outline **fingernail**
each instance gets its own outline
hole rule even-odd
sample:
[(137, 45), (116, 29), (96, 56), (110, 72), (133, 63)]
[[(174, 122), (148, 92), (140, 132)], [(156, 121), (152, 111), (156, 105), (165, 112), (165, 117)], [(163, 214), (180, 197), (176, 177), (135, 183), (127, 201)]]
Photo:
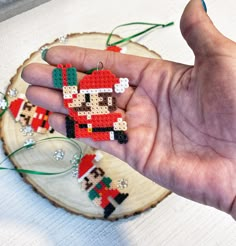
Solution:
[(207, 11), (207, 9), (206, 4), (204, 0), (201, 0), (203, 7), (205, 11), (206, 13)]
[(48, 51), (48, 49), (44, 49), (41, 53), (41, 57), (45, 62), (46, 60), (46, 55)]

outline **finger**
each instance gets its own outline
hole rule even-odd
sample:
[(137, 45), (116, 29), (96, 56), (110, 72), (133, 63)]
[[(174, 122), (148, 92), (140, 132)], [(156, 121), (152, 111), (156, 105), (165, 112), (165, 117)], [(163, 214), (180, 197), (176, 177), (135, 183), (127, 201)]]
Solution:
[[(28, 83), (34, 85), (45, 87), (53, 88), (53, 79), (52, 72), (55, 68), (56, 67), (45, 64), (35, 63), (31, 63), (24, 68), (21, 75), (23, 79), (24, 80)], [(81, 80), (85, 75), (85, 74), (78, 72), (77, 74), (78, 80)]]
[[(37, 86), (29, 86), (26, 92), (26, 96), (30, 102), (34, 104), (44, 108), (52, 112), (54, 112), (64, 114), (68, 114), (68, 110), (64, 107), (64, 103), (61, 91), (51, 89)], [(115, 111), (121, 113), (124, 118), (125, 112), (124, 114), (124, 109), (118, 106), (117, 110)], [(123, 98), (122, 100), (118, 100), (121, 101), (125, 102), (127, 101)]]
[(117, 107), (123, 110), (126, 110), (127, 106), (131, 99), (134, 93), (135, 89), (136, 88), (130, 87), (129, 87), (124, 91), (126, 92), (122, 93), (115, 94), (116, 102)]
[(56, 112), (66, 114), (68, 113), (67, 109), (64, 106), (63, 98), (62, 96), (62, 92), (57, 90), (53, 90), (48, 88), (36, 86), (30, 86), (27, 88), (26, 95), (26, 96), (30, 102), (34, 104), (44, 108), (52, 112)]
[[(109, 153), (123, 160), (125, 159), (126, 154), (127, 143), (126, 145), (122, 145), (120, 144), (116, 141), (93, 141), (92, 139), (86, 138), (78, 138), (76, 139), (90, 146), (95, 148), (100, 149)], [(65, 117), (65, 115), (56, 113), (54, 113), (49, 116), (49, 124), (58, 132), (66, 136)]]
[(98, 62), (101, 61), (105, 69), (111, 70), (117, 77), (127, 77), (130, 81), (130, 85), (136, 86), (140, 80), (141, 73), (147, 66), (152, 59), (151, 59), (129, 55), (126, 55), (114, 52), (98, 50), (89, 49), (71, 46), (54, 46), (48, 50), (46, 54), (45, 59), (48, 63), (54, 65), (62, 63), (63, 64), (69, 63), (76, 67), (78, 71), (82, 71), (85, 72), (93, 68), (96, 68)]
[[(26, 92), (26, 96), (30, 102), (34, 104), (44, 108), (50, 111), (55, 112), (66, 114), (68, 113), (68, 111), (64, 106), (64, 101), (63, 96), (61, 91), (57, 90), (52, 90), (52, 89), (39, 86), (29, 86)], [(115, 95), (116, 99), (116, 105), (118, 109), (125, 110), (129, 101), (132, 96), (134, 92), (133, 88), (129, 87), (125, 92), (125, 93)]]
[[(48, 101), (45, 99), (49, 98), (52, 99), (55, 104), (49, 105), (50, 109), (55, 112), (60, 112), (54, 109), (57, 102), (58, 103), (58, 107), (62, 105), (62, 93), (51, 92), (50, 90), (43, 90), (39, 87), (46, 87), (53, 88), (52, 70), (56, 68), (50, 65), (33, 63), (25, 67), (22, 74), (22, 78), (27, 82), (37, 87), (31, 87), (27, 93), (27, 96), (31, 102), (42, 107), (47, 104)], [(114, 94), (117, 99), (117, 107), (125, 109), (133, 93), (134, 89), (130, 87), (126, 89), (125, 93), (119, 94)], [(86, 74), (81, 73), (77, 73), (79, 82)], [(58, 99), (59, 95), (61, 96), (61, 100)]]
[(190, 47), (196, 55), (202, 55), (207, 56), (214, 52), (216, 47), (219, 47), (219, 44), (222, 40), (222, 36), (219, 32), (215, 27), (207, 14), (204, 8), (203, 2), (200, 0), (191, 0), (186, 7), (182, 16), (180, 25), (182, 34), (185, 39)]

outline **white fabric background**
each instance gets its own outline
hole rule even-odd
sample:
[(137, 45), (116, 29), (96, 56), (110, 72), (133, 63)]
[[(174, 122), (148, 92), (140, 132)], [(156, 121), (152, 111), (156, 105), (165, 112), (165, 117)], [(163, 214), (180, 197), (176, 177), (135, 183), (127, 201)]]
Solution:
[[(32, 187), (26, 184), (18, 174), (13, 172), (0, 171), (0, 245), (176, 245), (210, 245), (236, 245), (236, 224), (231, 217), (217, 210), (189, 201), (174, 194), (171, 195), (155, 208), (137, 216), (115, 222), (110, 222), (95, 220), (90, 220), (69, 213), (60, 208), (55, 207), (33, 191)], [(141, 0), (117, 1), (101, 0), (97, 1), (79, 0), (53, 0), (41, 6), (0, 23), (0, 55), (1, 59), (0, 72), (0, 90), (4, 91), (19, 65), (34, 51), (45, 43), (52, 41), (56, 38), (68, 33), (97, 31), (102, 32), (109, 32), (117, 25), (134, 21), (155, 22), (164, 23), (175, 20), (175, 26), (161, 30), (156, 30), (137, 41), (156, 51), (165, 59), (192, 64), (193, 60), (193, 55), (182, 38), (179, 29), (179, 21), (187, 0)], [(207, 0), (208, 13), (220, 31), (230, 38), (236, 40), (235, 26), (236, 22), (236, 4), (234, 0), (221, 1), (217, 0)], [(4, 156), (1, 150), (0, 156), (2, 160)], [(121, 36), (126, 32), (120, 32)]]

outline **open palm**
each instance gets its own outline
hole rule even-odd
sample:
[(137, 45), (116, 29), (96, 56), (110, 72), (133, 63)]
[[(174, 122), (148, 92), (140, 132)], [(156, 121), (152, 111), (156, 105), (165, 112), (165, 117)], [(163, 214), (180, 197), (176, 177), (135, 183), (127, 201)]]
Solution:
[[(82, 140), (95, 147), (100, 148), (112, 154), (125, 161), (141, 173), (163, 186), (181, 195), (196, 201), (212, 206), (229, 213), (236, 218), (236, 102), (236, 44), (221, 35), (215, 28), (204, 11), (200, 0), (192, 0), (184, 12), (181, 22), (181, 29), (184, 36), (195, 55), (195, 65), (191, 66), (165, 61), (138, 57), (109, 52), (62, 46), (51, 48), (47, 53), (46, 61), (51, 65), (31, 64), (24, 69), (22, 76), (26, 81), (32, 84), (27, 91), (27, 97), (34, 103), (55, 112), (50, 119), (51, 125), (58, 131), (65, 134), (65, 115), (67, 111), (63, 106), (62, 92), (52, 89), (52, 71), (58, 63), (70, 63), (80, 71), (90, 70), (98, 61), (102, 61), (105, 68), (110, 70), (118, 77), (129, 77), (131, 87), (124, 93), (117, 96), (117, 104), (128, 124), (128, 132), (129, 142), (122, 146), (115, 141), (94, 142), (88, 139)], [(79, 79), (85, 75), (79, 71)]]

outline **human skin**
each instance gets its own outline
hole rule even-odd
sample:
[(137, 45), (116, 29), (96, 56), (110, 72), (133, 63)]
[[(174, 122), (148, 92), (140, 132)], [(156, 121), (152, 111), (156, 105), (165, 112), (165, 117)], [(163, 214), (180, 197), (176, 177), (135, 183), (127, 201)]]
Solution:
[(26, 95), (31, 102), (54, 112), (49, 119), (51, 125), (58, 131), (65, 135), (65, 116), (68, 112), (63, 106), (63, 100), (61, 92), (53, 89), (52, 72), (56, 65), (70, 63), (77, 68), (79, 80), (85, 75), (81, 72), (91, 69), (98, 61), (102, 61), (106, 69), (110, 70), (119, 77), (127, 77), (130, 81), (130, 86), (125, 93), (116, 96), (118, 106), (128, 124), (128, 133), (129, 140), (127, 144), (121, 145), (114, 141), (93, 142), (89, 139), (80, 139), (85, 143), (108, 152), (125, 161), (135, 169), (157, 183), (184, 197), (216, 208), (230, 214), (236, 220), (236, 128), (236, 77), (236, 43), (223, 36), (215, 27), (204, 10), (200, 0), (191, 0), (182, 15), (180, 27), (183, 35), (195, 56), (194, 66), (176, 63), (168, 61), (151, 59), (105, 51), (63, 46), (50, 48), (45, 58), (49, 65), (41, 64), (31, 64), (25, 67), (22, 74), (23, 79), (31, 84), (28, 89)]

